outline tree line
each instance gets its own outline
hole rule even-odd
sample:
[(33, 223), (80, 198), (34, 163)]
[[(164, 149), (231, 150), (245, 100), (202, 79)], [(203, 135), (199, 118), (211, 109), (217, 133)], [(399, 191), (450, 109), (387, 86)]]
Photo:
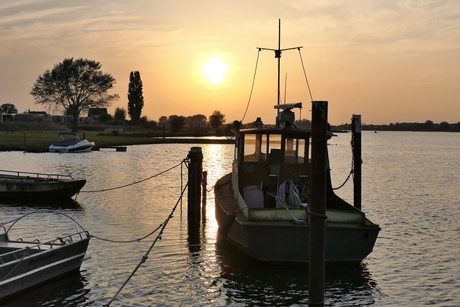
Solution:
[[(72, 130), (76, 131), (78, 127), (78, 119), (82, 112), (88, 112), (90, 108), (101, 108), (109, 106), (114, 101), (119, 99), (119, 94), (109, 94), (109, 90), (113, 89), (116, 80), (111, 74), (102, 72), (100, 62), (81, 58), (77, 59), (70, 58), (54, 65), (53, 69), (47, 70), (37, 78), (30, 93), (33, 97), (36, 104), (44, 105), (48, 109), (56, 112), (63, 111), (63, 115), (72, 116)], [(114, 120), (126, 120), (127, 113), (130, 117), (130, 122), (134, 124), (149, 124), (156, 127), (156, 122), (149, 120), (146, 116), (142, 116), (142, 110), (144, 106), (143, 85), (139, 70), (130, 72), (127, 99), (128, 97), (127, 109), (117, 107), (113, 116)], [(225, 115), (216, 109), (209, 117), (208, 123), (206, 116), (200, 114), (189, 117), (175, 115), (159, 117), (159, 123), (168, 123), (171, 131), (181, 131), (187, 123), (200, 126), (208, 124), (214, 129), (218, 129), (225, 121)], [(13, 104), (8, 103), (1, 106), (1, 112), (6, 113), (17, 113), (17, 110)], [(112, 119), (111, 114), (104, 119)]]

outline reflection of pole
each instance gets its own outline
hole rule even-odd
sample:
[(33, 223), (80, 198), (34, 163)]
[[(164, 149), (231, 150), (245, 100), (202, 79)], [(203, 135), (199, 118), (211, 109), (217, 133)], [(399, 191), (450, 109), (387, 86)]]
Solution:
[(203, 171), (202, 176), (202, 214), (203, 224), (204, 224), (206, 216), (206, 212), (207, 194), (207, 171)]
[(362, 206), (362, 155), (361, 157), (362, 149), (362, 144), (361, 121), (361, 115), (353, 115), (352, 120), (353, 156), (353, 162), (354, 170), (353, 174), (354, 192), (354, 205), (356, 208), (361, 210)]
[(314, 101), (312, 104), (312, 141), (311, 176), (311, 192), (310, 215), (309, 267), (309, 306), (324, 306), (324, 291), (325, 269), (325, 242), (326, 230), (325, 226), (326, 214), (326, 210), (327, 162), (327, 101)]

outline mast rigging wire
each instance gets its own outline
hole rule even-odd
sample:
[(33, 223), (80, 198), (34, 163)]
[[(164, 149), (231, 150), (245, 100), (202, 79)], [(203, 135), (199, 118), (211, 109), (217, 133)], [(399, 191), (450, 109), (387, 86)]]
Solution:
[(241, 123), (244, 120), (248, 110), (250, 103), (253, 92), (255, 81), (258, 64), (261, 48), (258, 48), (258, 52), (256, 62), (253, 78), (253, 80), (249, 97), (248, 101), (247, 106), (242, 119), (241, 118)]

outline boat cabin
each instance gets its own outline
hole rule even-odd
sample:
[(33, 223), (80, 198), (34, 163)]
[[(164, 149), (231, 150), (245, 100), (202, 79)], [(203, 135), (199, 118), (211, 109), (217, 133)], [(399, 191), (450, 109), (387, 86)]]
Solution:
[(307, 202), (307, 195), (308, 177), (310, 166), (309, 148), (311, 132), (303, 129), (294, 129), (283, 127), (285, 128), (257, 129), (248, 129), (239, 131), (237, 150), (235, 159), (237, 167), (239, 187), (240, 192), (246, 200), (248, 198), (260, 198), (246, 201), (248, 207), (261, 208), (274, 208), (276, 204), (274, 196), (277, 194), (277, 187), (288, 180), (295, 184), (298, 188), (302, 189), (301, 198), (302, 202)]

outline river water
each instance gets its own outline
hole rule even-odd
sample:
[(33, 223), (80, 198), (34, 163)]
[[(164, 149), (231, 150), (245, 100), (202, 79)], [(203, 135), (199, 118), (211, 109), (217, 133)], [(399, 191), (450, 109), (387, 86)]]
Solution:
[[(153, 244), (158, 232), (139, 242), (130, 243), (114, 242), (134, 240), (146, 236), (163, 223), (179, 203), (162, 236), (153, 247), (148, 257), (110, 306), (308, 306), (308, 267), (300, 265), (271, 265), (248, 259), (225, 244), (218, 243), (212, 187), (218, 178), (229, 171), (233, 154), (233, 145), (156, 144), (152, 145), (129, 146), (126, 152), (105, 151), (77, 154), (0, 152), (0, 169), (71, 174), (75, 178), (86, 178), (87, 183), (75, 201), (55, 204), (38, 204), (0, 203), (0, 220), (5, 221), (38, 208), (54, 208), (72, 216), (94, 236), (91, 241), (79, 275), (41, 286), (6, 302), (1, 306), (102, 306), (111, 300)], [(359, 265), (326, 267), (325, 306), (460, 306), (460, 231), (459, 212), (460, 200), (458, 188), (460, 180), (460, 133), (390, 132), (363, 132), (363, 210), (371, 220), (380, 225), (382, 229), (373, 252)], [(188, 237), (186, 192), (182, 204), (178, 201), (186, 180), (187, 168), (181, 163), (193, 146), (202, 147), (204, 168), (208, 173), (207, 209), (205, 222), (200, 229), (198, 238)], [(341, 186), (351, 169), (350, 134), (340, 134), (329, 141), (330, 158), (333, 186)], [(40, 215), (36, 218), (43, 222), (39, 232), (44, 235), (60, 234), (62, 221), (53, 215)], [(352, 180), (336, 193), (349, 202), (353, 201)], [(26, 219), (18, 231), (33, 232), (34, 219)]]

